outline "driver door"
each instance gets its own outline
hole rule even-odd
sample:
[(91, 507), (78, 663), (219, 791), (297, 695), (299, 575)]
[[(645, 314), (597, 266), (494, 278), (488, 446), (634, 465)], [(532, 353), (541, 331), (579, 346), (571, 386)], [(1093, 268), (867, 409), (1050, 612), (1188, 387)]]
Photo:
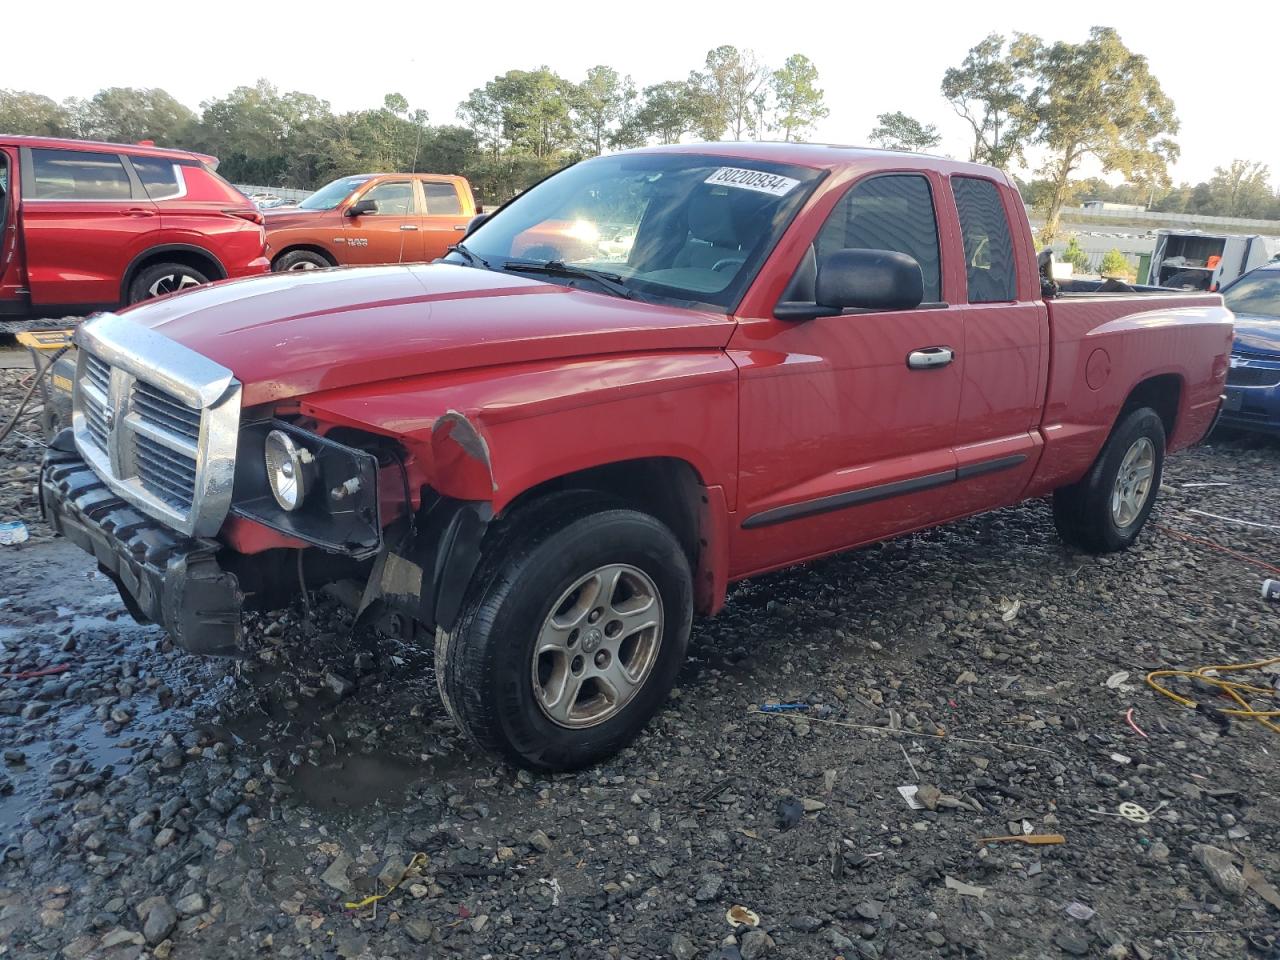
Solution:
[(417, 262), (423, 260), (423, 243), (420, 216), (412, 180), (407, 178), (380, 180), (351, 199), (353, 204), (362, 200), (377, 202), (377, 211), (344, 218), (343, 238), (348, 252), (343, 262), (354, 265)]
[[(871, 176), (852, 185), (835, 205), (798, 269), (784, 300), (813, 301), (816, 264), (825, 253), (844, 248), (891, 250), (911, 255), (921, 266), (926, 301), (916, 309), (854, 312), (802, 321), (742, 317), (729, 349), (740, 370), (740, 467), (731, 579), (748, 575), (926, 526), (951, 516), (956, 468), (954, 445), (963, 378), (963, 322), (955, 280), (944, 281), (934, 197), (943, 193), (932, 174), (905, 172)], [(915, 354), (936, 355), (950, 350), (951, 361), (932, 363)]]

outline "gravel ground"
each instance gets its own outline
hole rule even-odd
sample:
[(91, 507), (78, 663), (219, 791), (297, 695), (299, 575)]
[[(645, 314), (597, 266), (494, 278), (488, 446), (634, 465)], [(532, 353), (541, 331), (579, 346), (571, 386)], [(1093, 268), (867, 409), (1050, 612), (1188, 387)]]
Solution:
[[(1067, 551), (1055, 537), (1047, 502), (1026, 505), (737, 586), (723, 615), (696, 624), (691, 657), (671, 700), (633, 747), (606, 765), (574, 775), (536, 778), (470, 752), (439, 705), (428, 652), (351, 632), (348, 617), (326, 598), (253, 621), (251, 655), (239, 662), (197, 659), (177, 652), (157, 629), (133, 624), (85, 556), (40, 525), (31, 491), (39, 451), (34, 425), (0, 449), (0, 518), (25, 517), (32, 541), (0, 550), (0, 673), (59, 668), (45, 677), (0, 679), (0, 957), (562, 957), (567, 958), (1244, 957), (1247, 936), (1280, 935), (1280, 913), (1240, 874), (1246, 863), (1280, 886), (1280, 739), (1254, 722), (1220, 723), (1157, 696), (1142, 683), (1147, 669), (1250, 660), (1280, 654), (1280, 606), (1260, 599), (1261, 567), (1175, 534), (1187, 533), (1280, 566), (1277, 531), (1210, 520), (1193, 508), (1263, 523), (1279, 523), (1280, 444), (1233, 437), (1173, 459), (1151, 527), (1130, 553), (1099, 559)], [(1063, 845), (979, 844), (981, 836), (1062, 833)], [(0, 373), (0, 420), (7, 419), (24, 371)], [(1129, 800), (1152, 812), (1145, 824), (1114, 815)], [(916, 784), (925, 809), (910, 809), (897, 788)], [(764, 715), (758, 705), (804, 703), (806, 711)], [(725, 913), (740, 904), (759, 922), (733, 926)], [(398, 883), (376, 906), (343, 906)], [(1129, 707), (1145, 739), (1124, 722)]]

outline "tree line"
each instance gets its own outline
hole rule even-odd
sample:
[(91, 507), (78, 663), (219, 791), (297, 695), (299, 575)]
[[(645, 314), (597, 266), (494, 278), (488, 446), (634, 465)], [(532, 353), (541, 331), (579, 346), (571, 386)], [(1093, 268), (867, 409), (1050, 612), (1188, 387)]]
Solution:
[[(314, 188), (336, 177), (363, 171), (429, 170), (467, 175), (483, 202), (498, 203), (566, 164), (611, 150), (685, 140), (756, 139), (805, 140), (828, 112), (816, 65), (801, 53), (771, 67), (749, 50), (722, 44), (684, 77), (641, 87), (609, 65), (596, 65), (575, 81), (544, 67), (509, 70), (470, 92), (449, 122), (437, 125), (399, 93), (389, 93), (378, 107), (336, 113), (328, 101), (261, 80), (190, 109), (162, 89), (108, 88), (87, 99), (55, 100), (34, 92), (0, 89), (0, 131), (133, 142), (146, 139), (218, 155), (222, 174), (235, 182)], [(1082, 42), (1049, 42), (1031, 34), (988, 35), (941, 75), (940, 95), (971, 132), (967, 159), (1022, 170), (1030, 154), (1044, 160), (1028, 181), (1019, 181), (1026, 200), (1044, 213), (1046, 241), (1056, 235), (1063, 206), (1084, 198), (1139, 202), (1157, 211), (1280, 219), (1280, 200), (1264, 164), (1237, 159), (1204, 183), (1171, 185), (1168, 165), (1178, 157), (1176, 112), (1145, 58), (1129, 49), (1114, 29), (1096, 26)], [(942, 142), (936, 125), (894, 110), (881, 114), (868, 140), (892, 149), (933, 150)], [(1089, 160), (1124, 183), (1081, 178), (1078, 171)]]

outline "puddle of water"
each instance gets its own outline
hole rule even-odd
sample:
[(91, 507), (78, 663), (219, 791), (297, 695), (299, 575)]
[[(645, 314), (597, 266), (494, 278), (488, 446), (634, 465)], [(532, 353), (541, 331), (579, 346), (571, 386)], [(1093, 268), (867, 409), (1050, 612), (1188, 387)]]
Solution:
[(296, 768), (288, 777), (298, 796), (316, 810), (358, 809), (379, 800), (399, 800), (409, 786), (432, 775), (431, 764), (416, 763), (388, 753), (368, 754), (351, 754), (336, 762), (319, 766), (305, 764)]

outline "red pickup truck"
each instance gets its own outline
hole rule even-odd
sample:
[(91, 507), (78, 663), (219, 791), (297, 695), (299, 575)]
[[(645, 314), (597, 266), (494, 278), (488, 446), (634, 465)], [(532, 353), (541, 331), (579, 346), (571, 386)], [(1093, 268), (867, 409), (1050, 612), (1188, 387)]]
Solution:
[(183, 150), (49, 138), (0, 135), (0, 317), (62, 316), (112, 308), (214, 280), (252, 276), (268, 271), (262, 215), (244, 195), (216, 174), (216, 158)]
[(1088, 552), (1120, 550), (1135, 541), (1153, 507), (1166, 454), (1201, 440), (1218, 414), (1232, 338), (1232, 317), (1217, 294), (1059, 289), (1040, 276), (1023, 205), (1007, 176), (988, 167), (901, 153), (791, 143), (664, 146), (589, 160), (549, 178), (477, 224), (442, 264), (285, 274), (188, 291), (82, 325), (72, 428), (55, 438), (42, 470), (42, 502), (55, 528), (93, 554), (135, 616), (163, 624), (189, 651), (232, 654), (240, 647), (242, 608), (277, 604), (328, 580), (357, 579), (361, 619), (433, 645), (445, 706), (476, 742), (522, 765), (551, 770), (584, 765), (620, 749), (664, 701), (682, 664), (693, 616), (717, 613), (729, 582), (1049, 493), (1065, 541)]

